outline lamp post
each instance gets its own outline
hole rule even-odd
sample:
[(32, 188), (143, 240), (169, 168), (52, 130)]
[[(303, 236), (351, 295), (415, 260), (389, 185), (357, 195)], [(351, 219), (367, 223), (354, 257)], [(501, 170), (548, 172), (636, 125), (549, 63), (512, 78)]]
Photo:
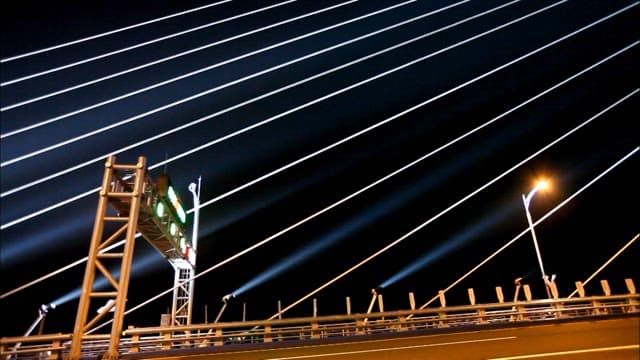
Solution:
[(545, 286), (545, 288), (548, 298), (552, 298), (549, 289), (549, 281), (544, 269), (543, 262), (541, 256), (533, 223), (529, 208), (530, 203), (533, 197), (538, 191), (546, 189), (549, 185), (547, 181), (542, 180), (538, 182), (534, 188), (526, 195), (522, 194), (523, 201), (527, 219), (533, 240), (534, 245), (540, 269)]
[[(198, 233), (199, 220), (200, 200), (201, 177), (198, 178), (198, 183), (190, 183), (188, 189), (192, 193), (194, 206), (194, 218), (192, 236), (192, 247), (194, 251), (197, 251)], [(195, 260), (193, 264), (195, 266)]]

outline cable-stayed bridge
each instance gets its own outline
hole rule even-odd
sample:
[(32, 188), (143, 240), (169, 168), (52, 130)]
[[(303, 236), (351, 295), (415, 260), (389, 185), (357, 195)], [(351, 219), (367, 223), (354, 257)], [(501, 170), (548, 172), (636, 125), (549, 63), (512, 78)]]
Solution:
[[(29, 326), (41, 302), (60, 305), (47, 316), (47, 330), (71, 333), (87, 251), (103, 163), (110, 154), (132, 163), (140, 155), (147, 156), (150, 175), (169, 172), (185, 203), (188, 183), (202, 177), (196, 298), (195, 323), (208, 321), (206, 303), (219, 307), (222, 295), (231, 295), (250, 304), (250, 319), (268, 319), (277, 299), (286, 301), (279, 314), (307, 315), (297, 307), (319, 297), (320, 304), (338, 304), (324, 314), (341, 313), (341, 297), (350, 294), (357, 309), (367, 309), (370, 288), (384, 288), (388, 308), (406, 309), (404, 298), (391, 295), (424, 290), (427, 296), (441, 289), (464, 300), (466, 287), (491, 288), (485, 284), (510, 284), (519, 276), (541, 284), (542, 258), (549, 274), (557, 274), (560, 295), (574, 291), (574, 280), (584, 279), (614, 254), (618, 255), (602, 271), (611, 279), (637, 278), (631, 241), (638, 232), (637, 219), (625, 207), (639, 198), (633, 182), (637, 161), (637, 35), (632, 30), (638, 16), (638, 2), (518, 1), (383, 1), (274, 2), (224, 1), (171, 9), (132, 7), (125, 11), (110, 9), (99, 16), (84, 8), (75, 9), (81, 17), (51, 18), (28, 32), (14, 19), (2, 47), (1, 145), (2, 267), (12, 278), (3, 280), (2, 315), (23, 314), (3, 331), (3, 336), (20, 334)], [(171, 280), (165, 260), (143, 241), (137, 241), (125, 318), (140, 326), (154, 326), (170, 304)], [(531, 189), (530, 180), (543, 173), (551, 179), (553, 192), (537, 195), (531, 206), (542, 257), (534, 251), (520, 197)], [(230, 306), (223, 320), (240, 319), (238, 306)], [(84, 25), (81, 29), (62, 26), (75, 23)], [(630, 292), (620, 284), (616, 294)], [(194, 224), (192, 207), (187, 228)]]

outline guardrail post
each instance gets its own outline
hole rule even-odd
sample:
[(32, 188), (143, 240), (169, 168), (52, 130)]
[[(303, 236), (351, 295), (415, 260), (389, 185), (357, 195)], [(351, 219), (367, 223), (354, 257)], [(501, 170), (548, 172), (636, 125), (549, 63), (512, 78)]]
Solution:
[(311, 323), (311, 338), (314, 339), (320, 339), (319, 325), (317, 325), (319, 324), (315, 321)]
[(497, 286), (495, 287), (497, 298), (499, 303), (504, 303), (504, 297), (503, 292), (501, 286)]
[(398, 320), (400, 324), (399, 331), (404, 332), (404, 331), (408, 331), (408, 329), (406, 321), (406, 316), (400, 316), (399, 315)]
[(272, 331), (271, 325), (265, 325), (264, 328), (264, 332), (265, 332), (263, 341), (266, 343), (271, 343), (272, 341), (272, 334), (271, 329)]
[(528, 284), (524, 284), (523, 286), (523, 290), (525, 295), (525, 299), (528, 301), (532, 301), (532, 295), (530, 287)]
[(279, 300), (277, 301), (278, 313), (278, 319), (282, 319), (282, 307), (281, 300)]
[[(626, 286), (628, 290), (629, 294), (634, 295), (636, 294), (636, 290), (635, 285), (632, 279), (630, 278), (626, 278), (625, 281)], [(629, 312), (637, 312), (638, 310), (638, 301), (630, 298), (628, 302), (630, 306), (629, 307), (628, 306), (626, 311)]]
[(481, 324), (485, 324), (489, 322), (488, 321), (486, 317), (486, 310), (483, 308), (479, 308), (477, 312), (478, 312), (479, 320), (479, 321)]
[(468, 294), (470, 305), (474, 305), (476, 304), (476, 300), (474, 290), (473, 288), (468, 288)]
[(163, 335), (163, 339), (166, 340), (162, 342), (162, 348), (163, 350), (167, 350), (171, 349), (172, 345), (171, 343), (172, 333), (170, 332), (164, 332)]
[(223, 339), (223, 332), (221, 328), (216, 328), (215, 331), (215, 336), (214, 345), (217, 346), (221, 346), (224, 344)]
[(446, 312), (443, 311), (438, 313), (440, 319), (439, 323), (440, 327), (448, 327), (448, 324), (446, 320), (447, 319), (447, 315)]
[(552, 282), (549, 283), (549, 285), (551, 292), (552, 296), (554, 299), (558, 299), (559, 297), (559, 292), (556, 283), (552, 281)]
[(586, 295), (586, 294), (583, 283), (580, 281), (576, 281), (575, 283), (577, 292), (578, 292), (580, 298), (584, 298)]
[[(438, 313), (440, 319), (439, 324), (442, 327), (447, 327), (446, 318), (447, 317), (446, 312), (443, 311)], [(446, 307), (446, 302), (445, 293), (443, 290), (439, 290), (439, 298), (441, 305), (442, 309)]]
[[(140, 336), (139, 334), (135, 334), (131, 336), (131, 345), (130, 352), (135, 353), (139, 352), (140, 350)], [(134, 329), (134, 326), (130, 325), (126, 328), (129, 330)]]
[(317, 317), (318, 309), (317, 300), (315, 297), (313, 300), (313, 317)]
[(441, 307), (446, 307), (446, 303), (445, 292), (443, 290), (439, 290), (438, 294)]
[(52, 351), (48, 357), (48, 360), (53, 360), (62, 359), (62, 350), (59, 349), (63, 346), (62, 345), (61, 340), (54, 340), (52, 343), (52, 348), (57, 350)]
[(626, 278), (625, 281), (626, 286), (629, 293), (630, 294), (636, 294), (636, 288), (633, 279), (629, 278)]
[(609, 296), (611, 295), (611, 290), (609, 285), (608, 280), (604, 279), (600, 281), (601, 286), (603, 290), (604, 295)]
[[(596, 315), (609, 313), (605, 307), (601, 306), (603, 305), (598, 301), (593, 301), (594, 313)], [(603, 292), (605, 296), (610, 296), (611, 292), (608, 281), (604, 279), (600, 281), (600, 282)]]
[[(351, 315), (351, 301), (349, 296), (348, 295), (345, 299), (346, 303), (346, 307), (347, 315)], [(347, 336), (351, 335), (351, 329), (347, 329), (343, 330), (343, 336)]]
[(365, 324), (363, 320), (364, 319), (356, 319), (356, 333), (359, 334), (364, 334), (365, 332)]
[(521, 305), (517, 307), (518, 311), (518, 316), (519, 320), (528, 320), (528, 318), (526, 314), (527, 312), (526, 307), (522, 305)]

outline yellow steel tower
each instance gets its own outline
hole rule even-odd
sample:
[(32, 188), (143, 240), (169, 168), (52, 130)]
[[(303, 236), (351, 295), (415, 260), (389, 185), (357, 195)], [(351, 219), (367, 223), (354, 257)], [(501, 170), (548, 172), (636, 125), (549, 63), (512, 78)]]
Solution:
[[(186, 223), (186, 214), (175, 192), (171, 187), (165, 174), (159, 177), (157, 186), (147, 174), (146, 157), (139, 157), (137, 163), (128, 165), (117, 164), (115, 156), (111, 156), (106, 160), (103, 182), (99, 195), (99, 199), (86, 269), (74, 329), (69, 358), (74, 360), (82, 358), (82, 342), (88, 339), (88, 331), (108, 314), (113, 313), (110, 345), (103, 359), (117, 359), (119, 355), (120, 336), (121, 336), (136, 235), (138, 232), (170, 262), (176, 271), (172, 318), (174, 325), (188, 325), (191, 320), (191, 304), (193, 297), (193, 279), (195, 259), (195, 252), (184, 230)], [(97, 291), (94, 286), (97, 274), (102, 274), (112, 286), (112, 291)], [(123, 252), (119, 253), (104, 250), (126, 233), (126, 239)], [(88, 320), (92, 300), (103, 299), (97, 306), (102, 305), (107, 299), (107, 306), (100, 307), (96, 316)], [(108, 266), (114, 262), (119, 263), (119, 267)]]

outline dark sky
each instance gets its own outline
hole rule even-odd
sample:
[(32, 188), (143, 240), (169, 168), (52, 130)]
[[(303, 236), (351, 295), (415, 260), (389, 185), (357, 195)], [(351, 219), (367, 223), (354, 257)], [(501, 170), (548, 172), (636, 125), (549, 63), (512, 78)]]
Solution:
[[(250, 319), (266, 318), (275, 313), (278, 299), (287, 306), (398, 239), (396, 245), (317, 294), (320, 315), (344, 312), (344, 297), (350, 295), (354, 312), (366, 312), (371, 289), (384, 283), (385, 309), (408, 308), (407, 292), (413, 291), (421, 305), (528, 227), (521, 197), (539, 177), (548, 177), (553, 187), (534, 196), (530, 208), (535, 221), (583, 187), (583, 191), (536, 228), (546, 273), (556, 275), (561, 295), (568, 296), (577, 280), (584, 280), (639, 232), (638, 29), (640, 3), (632, 1), (370, 1), (232, 1), (42, 52), (30, 53), (206, 5), (205, 1), (67, 2), (56, 8), (28, 0), (2, 10), (1, 73), (1, 290), (3, 294), (87, 255), (105, 160), (112, 153), (124, 164), (146, 155), (153, 178), (166, 169), (188, 208), (193, 206), (187, 185), (202, 176), (198, 271), (202, 271), (314, 214), (314, 218), (274, 238), (262, 247), (197, 279), (193, 322), (214, 319), (225, 293), (238, 293), (222, 320), (240, 320), (243, 301)], [(40, 303), (61, 302), (47, 318), (45, 332), (71, 332), (78, 299), (59, 300), (81, 286), (84, 264), (1, 300), (3, 321), (2, 336), (22, 334), (36, 317)], [(493, 287), (502, 285), (508, 298), (513, 295), (513, 279), (523, 276), (538, 298), (545, 295), (531, 237), (527, 234), (447, 293), (450, 304), (465, 304), (467, 287), (475, 288), (479, 302), (494, 302)], [(173, 268), (142, 238), (137, 243), (127, 307), (134, 306), (173, 286)], [(624, 277), (637, 278), (638, 244), (633, 244), (595, 280), (609, 278), (614, 292), (624, 292)], [(156, 326), (172, 302), (169, 295), (125, 317), (125, 325)], [(286, 316), (311, 315), (311, 299), (291, 310)], [(584, 187), (630, 153), (629, 157), (591, 185)], [(601, 293), (597, 280), (586, 291)]]

